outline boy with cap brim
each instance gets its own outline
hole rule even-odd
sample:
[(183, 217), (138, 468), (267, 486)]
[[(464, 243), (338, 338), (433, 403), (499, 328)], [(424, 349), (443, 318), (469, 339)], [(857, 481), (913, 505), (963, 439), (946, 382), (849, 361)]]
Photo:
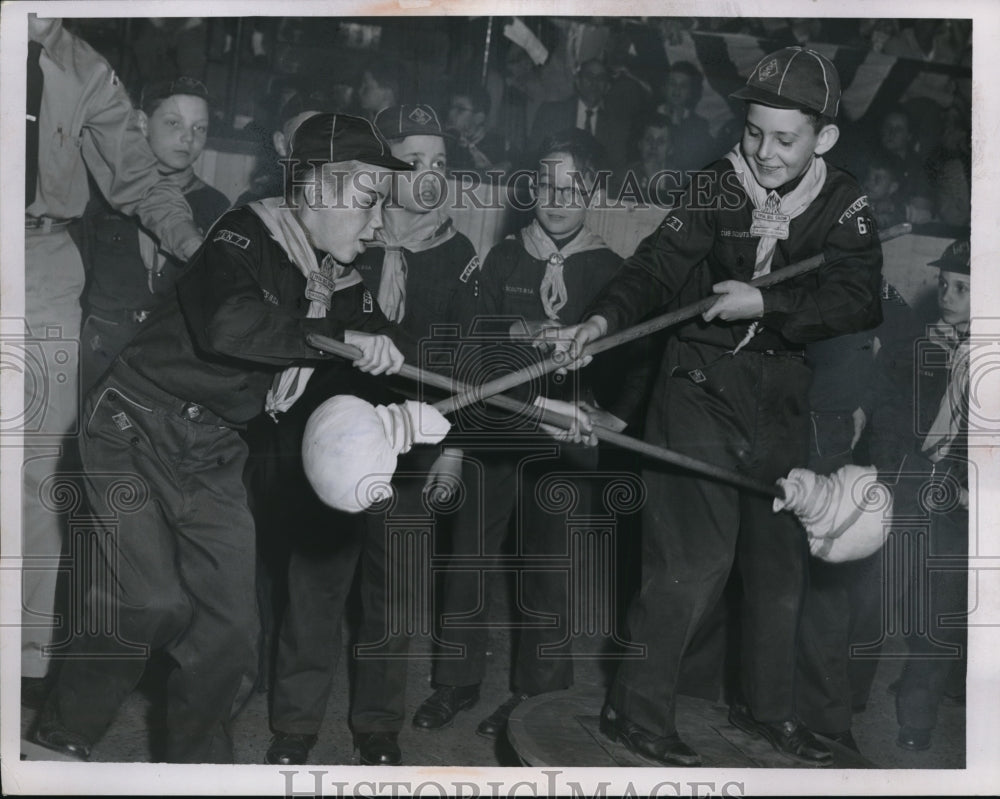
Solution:
[[(821, 158), (838, 140), (839, 79), (833, 65), (819, 53), (794, 47), (764, 56), (735, 97), (748, 101), (742, 141), (726, 157), (708, 166), (683, 200), (639, 246), (578, 325), (548, 334), (574, 356), (590, 341), (641, 320), (701, 276), (718, 298), (701, 319), (679, 328), (666, 347), (648, 413), (645, 434), (649, 442), (748, 473), (769, 483), (806, 462), (809, 368), (803, 356), (804, 343), (873, 327), (880, 319), (881, 248), (863, 195), (853, 179)], [(646, 647), (647, 657), (621, 663), (600, 720), (604, 733), (660, 765), (698, 765), (701, 758), (679, 737), (675, 724), (675, 694), (680, 660), (700, 621), (718, 600), (738, 551), (745, 595), (742, 634), (742, 697), (732, 704), (729, 720), (800, 763), (829, 765), (832, 753), (797, 720), (794, 699), (796, 632), (807, 555), (804, 533), (793, 516), (773, 513), (767, 498), (701, 478), (649, 468), (644, 473), (649, 498), (643, 510), (642, 582), (627, 614), (631, 640)], [(822, 252), (829, 263), (813, 274), (761, 291), (747, 284), (755, 277)]]
[[(381, 227), (368, 249), (353, 264), (378, 308), (414, 340), (425, 340), (434, 335), (434, 325), (455, 325), (467, 331), (475, 310), (479, 263), (473, 244), (455, 229), (445, 210), (445, 141), (436, 111), (427, 104), (393, 106), (378, 113), (374, 124), (394, 155), (413, 169), (395, 176)], [(271, 718), (275, 733), (266, 755), (267, 762), (293, 766), (305, 762), (319, 732), (330, 694), (340, 646), (338, 631), (359, 548), (331, 542), (324, 545), (310, 530), (299, 530), (289, 565), (289, 605), (281, 624)], [(358, 635), (358, 662), (351, 706), (351, 722), (362, 765), (396, 765), (402, 760), (397, 738), (403, 723), (409, 636), (389, 633), (402, 610), (388, 605), (388, 514), (372, 511), (358, 519), (363, 543), (360, 571), (362, 619)], [(400, 457), (396, 472), (409, 477), (394, 481), (393, 515), (427, 513), (423, 495), (454, 487), (462, 453), (419, 446)], [(361, 389), (370, 402), (378, 390), (378, 403), (398, 402), (402, 397), (392, 389), (412, 392), (412, 383), (391, 386), (386, 381)], [(328, 536), (334, 524), (343, 531), (353, 520), (320, 512), (311, 526)], [(410, 603), (412, 595), (394, 597), (397, 602)]]
[(936, 317), (926, 318), (910, 340), (892, 341), (878, 352), (871, 450), (882, 481), (893, 486), (895, 545), (886, 551), (919, 553), (905, 563), (891, 564), (900, 573), (904, 586), (897, 598), (899, 612), (913, 621), (905, 638), (909, 653), (896, 686), (897, 746), (915, 752), (930, 748), (940, 703), (947, 698), (953, 704), (964, 704), (968, 600), (968, 571), (964, 568), (935, 569), (931, 559), (965, 559), (969, 550), (969, 493), (968, 438), (970, 346), (970, 248), (968, 238), (950, 243), (940, 258), (927, 265), (939, 268)]
[(150, 650), (163, 649), (176, 663), (168, 678), (164, 760), (172, 762), (233, 762), (230, 722), (245, 700), (255, 670), (258, 621), (254, 601), (254, 526), (242, 478), (247, 451), (238, 429), (264, 411), (277, 415), (291, 408), (314, 370), (330, 359), (305, 343), (308, 332), (321, 333), (357, 345), (363, 354), (353, 365), (373, 375), (398, 370), (403, 358), (387, 334), (397, 335), (348, 265), (365, 247), (381, 224), (381, 207), (391, 171), (410, 168), (390, 155), (388, 146), (367, 121), (344, 115), (320, 114), (304, 122), (295, 138), (288, 193), (223, 214), (177, 285), (177, 293), (155, 311), (86, 399), (80, 443), (88, 502), (96, 519), (106, 520), (107, 545), (102, 552), (114, 581), (94, 583), (87, 606), (91, 615), (106, 607), (113, 616), (100, 627), (108, 633), (76, 638), (34, 735), (39, 743), (84, 760), (140, 677)]

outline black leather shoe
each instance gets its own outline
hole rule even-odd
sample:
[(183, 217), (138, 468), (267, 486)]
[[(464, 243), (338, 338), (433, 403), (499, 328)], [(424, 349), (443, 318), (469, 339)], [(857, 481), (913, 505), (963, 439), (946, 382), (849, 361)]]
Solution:
[(850, 730), (837, 733), (816, 733), (819, 735), (851, 750), (860, 754), (859, 748)]
[(398, 734), (394, 732), (355, 733), (355, 746), (359, 751), (361, 765), (388, 766), (400, 765), (402, 761), (401, 751), (398, 744)]
[(658, 736), (638, 725), (619, 715), (606, 704), (601, 712), (600, 723), (600, 731), (613, 742), (620, 742), (631, 752), (659, 764), (688, 767), (700, 766), (702, 762), (701, 757), (675, 734), (667, 736)]
[(311, 749), (317, 741), (317, 736), (313, 734), (286, 733), (278, 731), (272, 738), (265, 757), (267, 764), (292, 765), (302, 765), (306, 763)]
[(59, 723), (53, 720), (49, 720), (40, 724), (33, 735), (33, 740), (42, 746), (72, 758), (82, 761), (88, 760), (90, 755), (90, 743), (82, 737), (68, 730)]
[(507, 700), (477, 726), (476, 732), (481, 736), (493, 739), (497, 738), (505, 729), (511, 713), (518, 705), (529, 697), (525, 694), (512, 694)]
[(897, 739), (897, 744), (902, 748), (913, 751), (923, 751), (929, 749), (931, 745), (931, 730), (914, 728), (904, 726), (900, 728)]
[(802, 724), (796, 720), (772, 723), (756, 721), (747, 705), (735, 702), (730, 708), (728, 717), (730, 724), (750, 734), (760, 736), (766, 739), (776, 751), (787, 755), (801, 762), (815, 766), (827, 766), (833, 763), (833, 753), (823, 744)]
[(480, 685), (468, 686), (441, 686), (426, 700), (418, 708), (412, 720), (413, 726), (419, 729), (428, 730), (436, 730), (449, 726), (459, 711), (471, 708), (480, 700)]

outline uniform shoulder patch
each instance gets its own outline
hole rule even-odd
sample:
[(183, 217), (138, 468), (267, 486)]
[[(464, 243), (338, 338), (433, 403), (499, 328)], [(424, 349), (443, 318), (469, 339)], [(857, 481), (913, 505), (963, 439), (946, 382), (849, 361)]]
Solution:
[(246, 237), (229, 230), (219, 228), (216, 232), (212, 240), (214, 242), (222, 241), (226, 243), (232, 244), (242, 249), (246, 250), (251, 243), (250, 239)]
[(842, 224), (848, 220), (858, 212), (869, 205), (867, 195), (863, 195), (853, 202), (841, 215), (838, 220), (838, 223)]
[(464, 283), (467, 283), (470, 278), (476, 271), (480, 269), (480, 262), (478, 255), (474, 255), (465, 267), (459, 277), (459, 280)]
[(674, 232), (679, 232), (683, 226), (683, 221), (678, 217), (674, 215), (670, 215), (663, 221), (662, 225), (671, 228)]

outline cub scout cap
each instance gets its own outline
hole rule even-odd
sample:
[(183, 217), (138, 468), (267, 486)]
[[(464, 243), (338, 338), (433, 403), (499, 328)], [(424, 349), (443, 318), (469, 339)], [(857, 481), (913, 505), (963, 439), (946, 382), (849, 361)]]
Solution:
[(811, 110), (830, 117), (836, 116), (841, 95), (840, 78), (832, 62), (814, 50), (797, 47), (788, 47), (765, 56), (760, 60), (751, 73), (744, 88), (732, 93), (730, 97), (746, 100), (777, 108)]
[(152, 104), (178, 94), (191, 95), (210, 102), (210, 96), (207, 88), (202, 81), (186, 76), (176, 76), (172, 78), (154, 81), (149, 83), (143, 87), (140, 99), (140, 108), (149, 109)]
[(405, 138), (412, 135), (445, 136), (437, 113), (430, 105), (424, 104), (389, 106), (377, 114), (374, 121), (375, 125), (381, 134), (389, 141)]
[(959, 239), (947, 246), (939, 259), (928, 264), (952, 273), (970, 275), (970, 242), (966, 239)]
[(392, 156), (388, 143), (368, 120), (346, 114), (320, 113), (304, 119), (294, 133), (290, 159), (299, 162), (319, 162), (330, 163), (356, 160), (366, 164), (400, 170), (411, 170), (411, 165)]

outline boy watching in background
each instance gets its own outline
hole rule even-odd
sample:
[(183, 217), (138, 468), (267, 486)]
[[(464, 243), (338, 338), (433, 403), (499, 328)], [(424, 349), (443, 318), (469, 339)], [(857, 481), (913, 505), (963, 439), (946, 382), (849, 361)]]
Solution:
[(502, 136), (488, 129), (487, 121), (491, 107), (490, 94), (482, 86), (468, 89), (456, 88), (451, 94), (445, 131), (452, 137), (446, 140), (449, 170), (474, 170), (483, 173), (489, 170), (501, 170), (506, 166), (504, 141)]
[[(113, 209), (101, 195), (93, 194), (82, 222), (82, 253), (89, 276), (83, 302), (87, 313), (83, 326), (81, 360), (83, 391), (89, 390), (154, 309), (172, 290), (186, 264), (165, 253), (135, 220)], [(148, 85), (142, 93), (139, 125), (157, 159), (159, 173), (180, 190), (191, 209), (195, 224), (202, 233), (230, 206), (226, 196), (194, 175), (193, 166), (205, 147), (209, 123), (209, 98), (207, 88), (198, 80), (182, 76)]]
[[(804, 343), (873, 327), (880, 321), (881, 247), (861, 190), (850, 176), (822, 160), (838, 139), (839, 76), (831, 62), (814, 51), (791, 46), (763, 57), (735, 97), (748, 101), (742, 142), (708, 168), (716, 180), (696, 187), (640, 246), (585, 314), (586, 322), (544, 334), (576, 358), (587, 343), (639, 320), (673, 298), (698, 269), (706, 271), (718, 299), (701, 319), (684, 325), (669, 339), (648, 413), (645, 435), (648, 442), (748, 473), (769, 483), (807, 462), (809, 368), (804, 357)], [(797, 718), (794, 698), (796, 637), (807, 557), (805, 534), (793, 515), (772, 513), (770, 499), (706, 479), (650, 467), (644, 473), (649, 498), (643, 509), (642, 582), (627, 614), (631, 640), (647, 647), (647, 657), (621, 663), (600, 719), (603, 733), (657, 764), (697, 766), (702, 758), (679, 737), (675, 724), (676, 686), (681, 659), (702, 618), (717, 602), (737, 554), (744, 581), (741, 694), (730, 707), (729, 721), (744, 731), (764, 737), (778, 751), (809, 765), (830, 765), (833, 755)], [(747, 284), (749, 280), (821, 252), (828, 264), (811, 274), (762, 291)]]
[[(528, 345), (530, 335), (541, 328), (579, 319), (584, 308), (615, 273), (621, 259), (585, 225), (588, 204), (581, 186), (593, 187), (598, 143), (583, 131), (567, 130), (544, 140), (535, 185), (535, 219), (525, 228), (496, 245), (487, 256), (481, 273), (478, 312), (482, 333), (485, 326), (500, 339), (494, 349), (505, 367), (520, 361), (511, 348)], [(452, 555), (501, 553), (511, 518), (516, 513), (520, 532), (513, 551), (529, 558), (568, 552), (566, 515), (545, 508), (535, 489), (551, 472), (586, 472), (596, 468), (598, 451), (568, 446), (555, 453), (547, 435), (539, 448), (521, 419), (499, 424), (491, 433), (503, 432), (504, 443), (491, 446), (488, 437), (469, 446), (477, 467), (465, 481), (470, 494), (454, 518)], [(562, 575), (527, 570), (520, 577), (519, 617), (545, 613), (559, 623), (545, 626), (530, 622), (521, 627), (511, 681), (512, 695), (477, 726), (477, 734), (492, 738), (503, 735), (511, 711), (527, 697), (572, 686), (573, 672), (568, 646), (562, 654), (542, 651), (570, 641), (568, 588)], [(476, 705), (486, 668), (488, 630), (474, 611), (484, 608), (482, 575), (468, 571), (447, 571), (438, 618), (461, 618), (464, 623), (451, 625), (439, 634), (452, 651), (463, 646), (464, 656), (438, 657), (434, 669), (435, 692), (417, 709), (412, 722), (417, 729), (434, 730), (448, 726), (458, 712)], [(589, 496), (586, 482), (577, 480), (578, 507), (587, 508)], [(548, 396), (565, 396), (570, 388), (551, 381), (545, 388)], [(610, 378), (592, 384), (617, 390), (623, 383)], [(524, 361), (535, 361), (533, 352)]]

